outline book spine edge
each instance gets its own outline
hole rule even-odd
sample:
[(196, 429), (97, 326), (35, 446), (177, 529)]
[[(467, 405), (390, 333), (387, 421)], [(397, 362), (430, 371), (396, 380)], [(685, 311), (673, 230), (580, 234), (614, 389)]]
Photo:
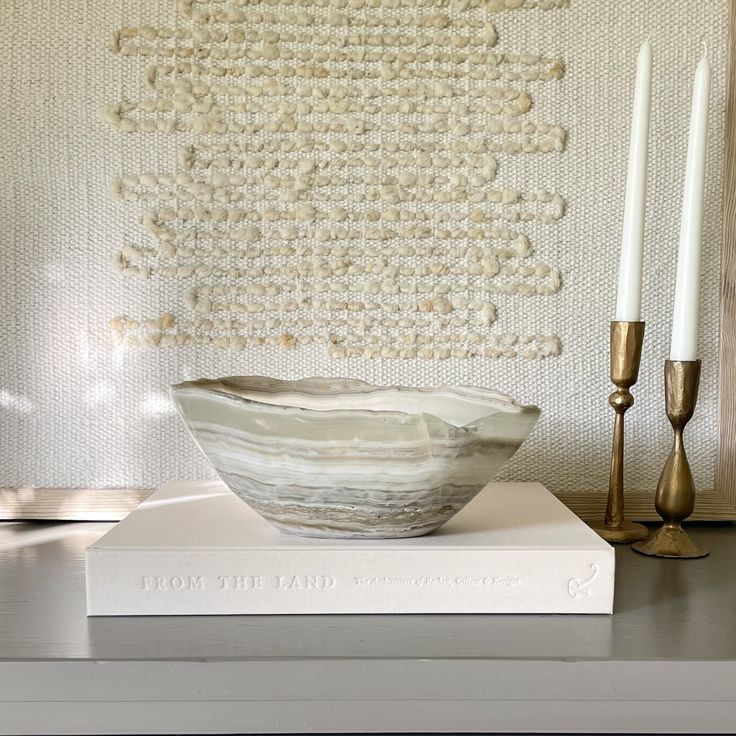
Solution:
[[(292, 562), (287, 574), (284, 552), (187, 553), (166, 551), (157, 554), (94, 549), (86, 551), (88, 616), (123, 615), (327, 614), (334, 613), (612, 613), (615, 558), (612, 550), (502, 551), (397, 552), (389, 550), (352, 554), (336, 562), (337, 552), (301, 555), (296, 566)], [(365, 584), (335, 589), (334, 580), (347, 581), (365, 580)], [(261, 578), (261, 589), (253, 580)], [(257, 576), (248, 571), (257, 569)]]

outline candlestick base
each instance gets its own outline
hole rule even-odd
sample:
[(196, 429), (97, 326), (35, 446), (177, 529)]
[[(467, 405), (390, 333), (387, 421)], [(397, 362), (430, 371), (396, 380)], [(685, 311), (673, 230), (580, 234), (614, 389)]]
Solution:
[(695, 544), (679, 523), (665, 524), (657, 530), (651, 538), (645, 541), (638, 542), (631, 547), (636, 551), (645, 555), (669, 558), (701, 558), (708, 555), (709, 551)]
[(707, 555), (708, 551), (695, 545), (680, 524), (693, 512), (695, 500), (695, 486), (683, 442), (683, 432), (696, 407), (700, 374), (700, 361), (676, 361), (666, 360), (665, 365), (665, 392), (666, 414), (672, 426), (674, 435), (673, 445), (660, 477), (655, 496), (655, 508), (663, 520), (662, 526), (646, 541), (633, 545), (636, 551), (644, 555), (671, 558), (700, 558)]
[(624, 520), (619, 523), (593, 522), (588, 524), (598, 535), (611, 544), (629, 544), (641, 540), (645, 540), (648, 535), (648, 530), (644, 525), (626, 520)]

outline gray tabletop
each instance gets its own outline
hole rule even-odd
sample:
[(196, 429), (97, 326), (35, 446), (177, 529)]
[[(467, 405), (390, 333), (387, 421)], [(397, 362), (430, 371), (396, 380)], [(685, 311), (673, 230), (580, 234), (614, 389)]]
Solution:
[(84, 549), (110, 527), (106, 524), (18, 524), (0, 524), (0, 733), (180, 733), (525, 731), (604, 732), (736, 732), (736, 529), (731, 523), (691, 527), (699, 542), (711, 549), (710, 558), (688, 561), (656, 560), (618, 547), (615, 610), (614, 616), (461, 615), (405, 616), (241, 616), (86, 618), (84, 592)]

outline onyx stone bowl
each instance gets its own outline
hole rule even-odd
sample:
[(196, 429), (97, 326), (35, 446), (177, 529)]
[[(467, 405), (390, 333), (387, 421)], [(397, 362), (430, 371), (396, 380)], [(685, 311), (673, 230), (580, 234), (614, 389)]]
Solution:
[(172, 386), (171, 396), (197, 445), (229, 488), (268, 521), (285, 532), (316, 537), (392, 538), (418, 536), (434, 531), (460, 510), (490, 481), (530, 434), (539, 416), (538, 408), (519, 405), (507, 396), (485, 389), (465, 387), (415, 388), (373, 386), (358, 380), (322, 378), (286, 381), (263, 377), (230, 377), (187, 382)]

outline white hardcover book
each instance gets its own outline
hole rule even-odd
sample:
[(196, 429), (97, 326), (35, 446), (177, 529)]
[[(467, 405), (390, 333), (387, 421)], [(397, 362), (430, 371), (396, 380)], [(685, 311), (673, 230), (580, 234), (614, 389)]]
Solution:
[(166, 484), (86, 551), (88, 615), (299, 614), (356, 613), (612, 613), (614, 583), (614, 550), (539, 483), (492, 483), (451, 520), (433, 534), (417, 538), (386, 540), (316, 539), (284, 534), (271, 526), (219, 482), (176, 482)]

